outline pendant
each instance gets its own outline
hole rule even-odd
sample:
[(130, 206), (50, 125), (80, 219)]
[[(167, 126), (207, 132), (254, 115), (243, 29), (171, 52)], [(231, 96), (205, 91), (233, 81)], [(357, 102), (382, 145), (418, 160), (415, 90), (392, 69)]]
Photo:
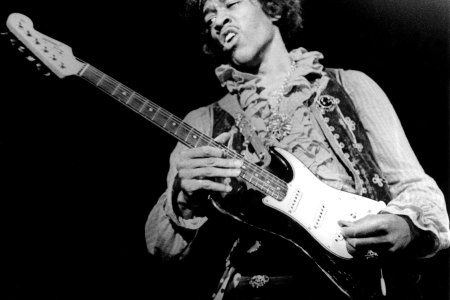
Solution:
[(288, 115), (279, 113), (277, 112), (273, 112), (271, 116), (268, 119), (267, 124), (268, 122), (267, 127), (268, 137), (281, 141), (282, 139), (290, 134), (292, 127), (291, 123), (291, 119)]

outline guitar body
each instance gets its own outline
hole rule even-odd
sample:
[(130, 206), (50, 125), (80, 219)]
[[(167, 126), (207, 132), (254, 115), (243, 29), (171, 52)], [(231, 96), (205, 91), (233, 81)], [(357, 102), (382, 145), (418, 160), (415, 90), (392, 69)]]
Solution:
[(374, 299), (381, 295), (380, 282), (380, 266), (378, 260), (359, 258), (354, 258), (346, 251), (346, 243), (340, 232), (340, 228), (337, 222), (341, 220), (353, 221), (370, 214), (376, 214), (385, 206), (384, 202), (380, 202), (349, 193), (337, 190), (323, 183), (302, 164), (298, 159), (288, 152), (279, 148), (271, 149), (272, 162), (269, 167), (272, 172), (280, 173), (280, 179), (289, 180), (287, 196), (281, 201), (262, 195), (262, 200), (256, 201), (251, 198), (231, 200), (218, 197), (211, 198), (214, 207), (222, 213), (231, 217), (241, 223), (256, 229), (289, 241), (305, 255), (310, 258), (328, 279), (345, 295), (350, 299)]

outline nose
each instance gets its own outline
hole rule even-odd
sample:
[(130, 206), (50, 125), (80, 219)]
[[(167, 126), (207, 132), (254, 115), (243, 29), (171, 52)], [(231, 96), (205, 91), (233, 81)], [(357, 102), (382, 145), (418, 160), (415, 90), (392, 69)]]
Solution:
[(217, 34), (219, 34), (222, 28), (227, 24), (231, 22), (231, 19), (228, 13), (224, 11), (220, 10), (216, 12), (216, 14), (213, 27)]

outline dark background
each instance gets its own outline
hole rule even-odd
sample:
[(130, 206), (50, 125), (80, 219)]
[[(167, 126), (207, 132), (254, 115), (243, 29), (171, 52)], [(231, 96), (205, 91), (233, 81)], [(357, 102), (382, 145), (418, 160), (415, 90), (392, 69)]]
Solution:
[[(0, 129), (1, 169), (4, 173), (1, 189), (1, 242), (2, 256), (0, 268), (5, 288), (0, 289), (0, 299), (157, 299), (160, 269), (145, 250), (144, 227), (147, 214), (165, 187), (165, 178), (169, 154), (176, 141), (126, 108), (82, 80), (73, 76), (62, 80), (55, 77), (42, 77), (4, 38), (0, 45), (1, 84)], [(361, 70), (373, 78), (387, 93), (397, 111), (411, 144), (423, 167), (437, 182), (448, 199), (450, 195), (448, 176), (449, 164), (449, 8), (445, 0), (382, 0), (374, 2), (350, 0), (307, 0), (304, 5), (305, 29), (299, 38), (304, 48), (321, 51), (325, 56), (323, 63), (327, 66)], [(180, 117), (192, 109), (215, 100), (223, 93), (214, 77), (211, 63), (201, 55), (196, 37), (177, 15), (177, 1), (157, 1), (144, 4), (125, 3), (93, 5), (93, 1), (72, 3), (46, 1), (41, 4), (2, 4), (0, 19), (5, 21), (10, 12), (21, 12), (33, 20), (35, 29), (72, 47), (75, 55), (90, 63)], [(427, 299), (449, 299), (449, 251), (445, 250), (425, 264), (424, 289)], [(6, 26), (0, 25), (1, 31), (6, 31)]]

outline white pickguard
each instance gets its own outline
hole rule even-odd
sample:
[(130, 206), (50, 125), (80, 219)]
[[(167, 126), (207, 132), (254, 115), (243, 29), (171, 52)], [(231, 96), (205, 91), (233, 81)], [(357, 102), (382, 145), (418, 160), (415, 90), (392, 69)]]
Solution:
[(288, 185), (288, 192), (286, 197), (281, 202), (269, 196), (263, 198), (263, 203), (285, 214), (300, 225), (327, 250), (344, 259), (351, 259), (352, 255), (348, 253), (345, 240), (341, 234), (341, 230), (338, 224), (338, 220), (354, 221), (363, 217), (369, 214), (376, 214), (387, 205), (383, 202), (374, 200), (335, 189), (322, 182), (294, 156), (288, 152), (279, 148), (274, 149), (287, 160), (293, 169), (293, 179)]

